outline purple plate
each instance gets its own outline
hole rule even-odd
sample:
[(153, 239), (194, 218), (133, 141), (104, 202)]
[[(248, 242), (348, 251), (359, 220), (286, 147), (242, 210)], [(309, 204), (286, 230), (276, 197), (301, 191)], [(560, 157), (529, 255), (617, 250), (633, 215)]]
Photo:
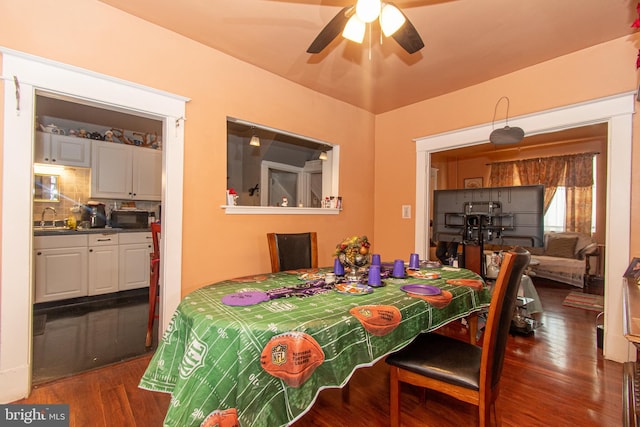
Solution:
[(258, 291), (248, 291), (246, 292), (239, 292), (226, 295), (222, 297), (221, 301), (225, 304), (231, 306), (245, 306), (258, 304), (262, 302), (269, 301), (270, 299), (268, 294), (264, 292)]
[(432, 296), (439, 295), (442, 293), (441, 289), (435, 286), (420, 284), (408, 284), (400, 287), (401, 290), (410, 293), (418, 295)]

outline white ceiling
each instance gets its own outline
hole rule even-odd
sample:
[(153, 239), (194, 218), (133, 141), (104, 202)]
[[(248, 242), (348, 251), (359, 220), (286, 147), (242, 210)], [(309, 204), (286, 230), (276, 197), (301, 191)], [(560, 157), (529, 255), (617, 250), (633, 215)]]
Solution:
[[(466, 87), (560, 56), (633, 33), (631, 24), (637, 16), (635, 0), (396, 0), (395, 4), (399, 6), (417, 29), (425, 43), (425, 48), (412, 55), (407, 54), (393, 39), (384, 39), (380, 45), (379, 31), (374, 27), (372, 41), (358, 45), (339, 36), (321, 54), (311, 55), (305, 51), (319, 32), (345, 5), (354, 4), (355, 0), (100, 0), (105, 3), (180, 34), (307, 87), (377, 114)], [(634, 66), (634, 58), (630, 58), (630, 67)]]

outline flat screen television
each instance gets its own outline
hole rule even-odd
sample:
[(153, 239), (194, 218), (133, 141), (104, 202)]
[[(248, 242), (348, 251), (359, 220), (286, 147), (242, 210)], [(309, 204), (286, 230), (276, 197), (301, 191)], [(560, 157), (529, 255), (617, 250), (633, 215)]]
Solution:
[(433, 241), (450, 241), (462, 243), (476, 243), (481, 242), (502, 245), (517, 245), (529, 247), (542, 247), (544, 243), (544, 185), (533, 185), (531, 186), (517, 186), (434, 191), (432, 230)]

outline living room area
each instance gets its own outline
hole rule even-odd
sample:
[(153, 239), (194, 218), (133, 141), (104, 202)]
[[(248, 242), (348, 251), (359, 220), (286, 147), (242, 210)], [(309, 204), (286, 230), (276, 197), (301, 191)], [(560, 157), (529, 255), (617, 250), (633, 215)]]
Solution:
[[(601, 123), (530, 136), (515, 145), (483, 144), (431, 153), (430, 195), (435, 190), (451, 189), (472, 198), (482, 197), (491, 190), (482, 189), (512, 186), (534, 186), (547, 183), (546, 188), (553, 187), (550, 191), (544, 191), (544, 214), (542, 219), (543, 236), (531, 239), (531, 243), (521, 243), (495, 232), (482, 242), (482, 266), (475, 269), (489, 281), (497, 276), (501, 252), (512, 248), (516, 243), (526, 247), (533, 257), (523, 284), (527, 296), (535, 300), (533, 312), (535, 319), (525, 335), (533, 334), (533, 329), (538, 326), (545, 305), (544, 296), (547, 292), (538, 292), (541, 287), (553, 289), (554, 295), (562, 294), (562, 306), (582, 308), (598, 314), (604, 312), (605, 273), (604, 269), (607, 186), (607, 123)], [(430, 228), (430, 259), (436, 259), (436, 246), (446, 233), (438, 233)], [(464, 263), (464, 245), (459, 244), (455, 250)], [(434, 213), (433, 204), (430, 209), (431, 226), (440, 212)], [(596, 331), (596, 322), (590, 318), (594, 335)], [(447, 230), (452, 230), (451, 224), (446, 224)], [(476, 260), (467, 260), (467, 264), (473, 264)], [(601, 314), (598, 323), (603, 323)], [(455, 240), (464, 241), (464, 237)]]

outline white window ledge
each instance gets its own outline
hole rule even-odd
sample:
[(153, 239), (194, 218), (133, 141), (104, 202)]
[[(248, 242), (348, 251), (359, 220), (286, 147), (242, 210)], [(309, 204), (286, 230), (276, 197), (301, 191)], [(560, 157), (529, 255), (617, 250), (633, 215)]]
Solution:
[(316, 208), (294, 207), (276, 207), (254, 206), (244, 206), (222, 205), (221, 208), (225, 209), (225, 214), (238, 214), (261, 215), (275, 215), (288, 214), (311, 215), (337, 215), (342, 209), (326, 208)]

